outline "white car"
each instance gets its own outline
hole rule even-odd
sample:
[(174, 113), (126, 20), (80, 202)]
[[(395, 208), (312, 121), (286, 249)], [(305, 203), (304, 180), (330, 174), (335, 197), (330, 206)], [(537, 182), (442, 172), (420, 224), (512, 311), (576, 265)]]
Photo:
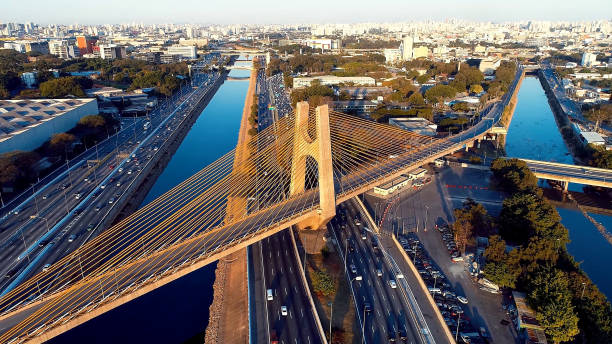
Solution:
[(287, 316), (288, 314), (287, 307), (285, 306), (281, 306), (281, 313), (283, 316)]
[(457, 300), (462, 303), (464, 304), (468, 304), (468, 299), (462, 296), (457, 296)]
[(389, 280), (389, 284), (392, 289), (395, 289), (397, 286), (395, 280)]
[(51, 264), (48, 263), (44, 265), (42, 271), (45, 272), (49, 270)]

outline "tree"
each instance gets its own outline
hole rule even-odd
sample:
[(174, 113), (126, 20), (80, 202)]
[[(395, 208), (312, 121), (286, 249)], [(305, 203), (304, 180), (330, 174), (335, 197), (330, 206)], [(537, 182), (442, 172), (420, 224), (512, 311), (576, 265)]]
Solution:
[(76, 140), (76, 136), (72, 134), (66, 133), (60, 133), (52, 136), (49, 142), (49, 149), (52, 154), (57, 155), (64, 155), (67, 160), (67, 153), (70, 149), (72, 145)]
[(571, 301), (571, 292), (568, 286), (568, 282), (567, 275), (559, 269), (546, 267), (535, 273), (534, 277), (530, 283), (528, 298), (529, 304), (533, 307), (536, 312), (536, 318), (548, 336), (556, 343), (571, 341), (579, 332), (578, 323), (578, 319)]
[(420, 84), (423, 84), (430, 80), (430, 76), (428, 74), (424, 74), (416, 77), (416, 81)]
[(41, 83), (40, 86), (41, 96), (49, 98), (60, 98), (68, 96), (83, 97), (85, 96), (85, 92), (76, 78), (72, 77), (62, 77), (60, 78), (51, 80)]
[(471, 199), (468, 199), (464, 204), (463, 208), (454, 209), (454, 215), (456, 220), (453, 226), (454, 233), (458, 248), (464, 253), (467, 244), (475, 232), (482, 235), (488, 235), (491, 228), (491, 219), (486, 210), (481, 204), (477, 203)]
[(79, 125), (92, 128), (101, 127), (105, 126), (106, 123), (104, 118), (102, 116), (98, 115), (88, 115), (83, 117), (78, 121), (78, 125)]
[(438, 84), (428, 89), (425, 93), (425, 98), (431, 103), (438, 103), (446, 99), (453, 98), (457, 92), (454, 88), (447, 85)]
[(425, 105), (425, 102), (423, 97), (420, 92), (415, 92), (411, 94), (407, 101), (410, 105), (417, 106)]
[(525, 161), (513, 158), (509, 159), (498, 158), (492, 162), (491, 169), (495, 177), (506, 191), (515, 192), (523, 192), (532, 191), (537, 188), (537, 179), (533, 173), (529, 169)]
[(607, 150), (601, 146), (597, 146), (589, 144), (586, 151), (590, 154), (589, 165), (601, 168), (612, 169), (612, 151)]
[(506, 287), (515, 288), (517, 280), (520, 274), (521, 270), (518, 264), (519, 262), (519, 256), (517, 250), (512, 250), (510, 254), (506, 253), (506, 242), (498, 235), (494, 235), (489, 238), (489, 244), (484, 253), (486, 264), (483, 272), (485, 277), (494, 283), (502, 287)]
[(10, 98), (10, 94), (8, 90), (1, 85), (0, 86), (0, 99), (6, 99)]
[(479, 84), (472, 84), (470, 87), (470, 93), (477, 94), (479, 94), (484, 91), (482, 86)]
[(330, 296), (336, 293), (336, 286), (334, 281), (331, 275), (325, 270), (319, 270), (314, 272), (311, 276), (313, 288), (314, 292), (321, 295)]
[(467, 103), (465, 102), (455, 102), (451, 107), (454, 111), (467, 112), (469, 111), (469, 107)]

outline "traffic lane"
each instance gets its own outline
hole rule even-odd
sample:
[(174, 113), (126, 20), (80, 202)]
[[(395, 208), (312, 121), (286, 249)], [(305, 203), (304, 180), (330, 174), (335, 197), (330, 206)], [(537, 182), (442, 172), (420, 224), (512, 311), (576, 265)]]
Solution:
[[(365, 273), (367, 272), (361, 264), (357, 274), (350, 271), (350, 264), (358, 265), (358, 262), (353, 262), (357, 259), (354, 254), (348, 250), (347, 242), (348, 236), (344, 231), (337, 229), (332, 225), (332, 229), (336, 231), (336, 236), (342, 243), (339, 245), (343, 255), (346, 251), (345, 262), (345, 268), (348, 274), (349, 282), (355, 295), (357, 311), (361, 320), (360, 326), (363, 329), (366, 342), (377, 343), (387, 339), (386, 334), (386, 326), (385, 309), (376, 288), (372, 288), (372, 281), (369, 286), (367, 285), (370, 277)], [(371, 312), (365, 312), (365, 304), (370, 303), (371, 308)], [(355, 280), (356, 275), (362, 273), (362, 281)]]
[[(420, 341), (417, 337), (412, 323), (408, 321), (409, 311), (407, 302), (400, 292), (400, 282), (395, 274), (383, 258), (380, 249), (377, 253), (370, 244), (373, 237), (380, 243), (380, 239), (372, 233), (365, 232), (366, 236), (365, 240), (361, 238), (361, 230), (358, 225), (351, 226), (352, 235), (355, 240), (359, 239), (357, 245), (361, 246), (362, 254), (366, 255), (370, 263), (368, 270), (370, 275), (374, 276), (373, 272), (380, 268), (383, 276), (376, 276), (374, 283), (377, 283), (376, 287), (381, 289), (383, 293), (383, 300), (388, 300), (387, 308), (388, 312), (387, 316), (390, 317), (397, 335), (399, 335), (399, 326), (406, 330), (407, 334), (414, 343)], [(347, 202), (347, 208), (351, 209), (351, 213), (353, 217), (357, 214), (361, 215), (351, 202)], [(399, 288), (390, 288), (390, 280), (394, 280)]]
[[(295, 338), (300, 338), (300, 333), (299, 328), (293, 320), (293, 305), (294, 301), (291, 293), (291, 287), (286, 279), (281, 277), (282, 271), (281, 252), (273, 249), (274, 243), (272, 237), (268, 237), (263, 245), (264, 253), (267, 251), (270, 260), (266, 267), (265, 277), (267, 282), (266, 285), (273, 290), (274, 297), (268, 305), (269, 319), (273, 320), (271, 327), (277, 332), (277, 336), (282, 340), (288, 343)], [(286, 305), (288, 314), (285, 316), (281, 314), (281, 307)], [(289, 319), (285, 319), (287, 316)]]
[(293, 249), (290, 244), (288, 229), (280, 232), (278, 236), (272, 240), (274, 250), (278, 250), (284, 256), (281, 260), (282, 269), (280, 272), (280, 278), (286, 277), (289, 286), (294, 286), (288, 290), (291, 297), (292, 305), (287, 307), (289, 311), (293, 310), (293, 319), (291, 315), (290, 311), (288, 321), (293, 321), (301, 334), (301, 338), (303, 342), (321, 342), (314, 339), (318, 337), (318, 331), (314, 322), (314, 318), (306, 301), (307, 299), (306, 293), (301, 280), (297, 275), (299, 272), (295, 255)]

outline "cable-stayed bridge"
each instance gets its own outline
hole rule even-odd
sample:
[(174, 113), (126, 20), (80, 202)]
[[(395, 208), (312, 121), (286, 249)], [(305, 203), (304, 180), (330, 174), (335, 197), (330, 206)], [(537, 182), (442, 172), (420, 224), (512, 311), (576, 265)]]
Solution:
[[(438, 158), (458, 150), (490, 133), (495, 133), (502, 111), (508, 104), (510, 95), (484, 110), (481, 121), (462, 133), (442, 139), (418, 135), (387, 125), (328, 110), (327, 106), (309, 109), (307, 103), (299, 103), (295, 114), (280, 119), (251, 140), (252, 146), (242, 150), (229, 152), (207, 167), (53, 265), (0, 298), (0, 342), (41, 342), (54, 337), (78, 325), (285, 228), (296, 225), (304, 230), (317, 229), (334, 215), (336, 205)], [(507, 94), (513, 94), (518, 81), (518, 76)]]

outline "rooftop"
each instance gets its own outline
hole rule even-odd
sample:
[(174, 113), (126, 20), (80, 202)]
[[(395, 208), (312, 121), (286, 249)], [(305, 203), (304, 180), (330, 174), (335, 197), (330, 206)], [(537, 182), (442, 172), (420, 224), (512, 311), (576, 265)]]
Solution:
[(83, 105), (96, 100), (93, 98), (86, 98), (84, 99), (41, 99), (19, 100), (0, 100), (0, 141), (23, 132), (42, 123), (58, 117)]

